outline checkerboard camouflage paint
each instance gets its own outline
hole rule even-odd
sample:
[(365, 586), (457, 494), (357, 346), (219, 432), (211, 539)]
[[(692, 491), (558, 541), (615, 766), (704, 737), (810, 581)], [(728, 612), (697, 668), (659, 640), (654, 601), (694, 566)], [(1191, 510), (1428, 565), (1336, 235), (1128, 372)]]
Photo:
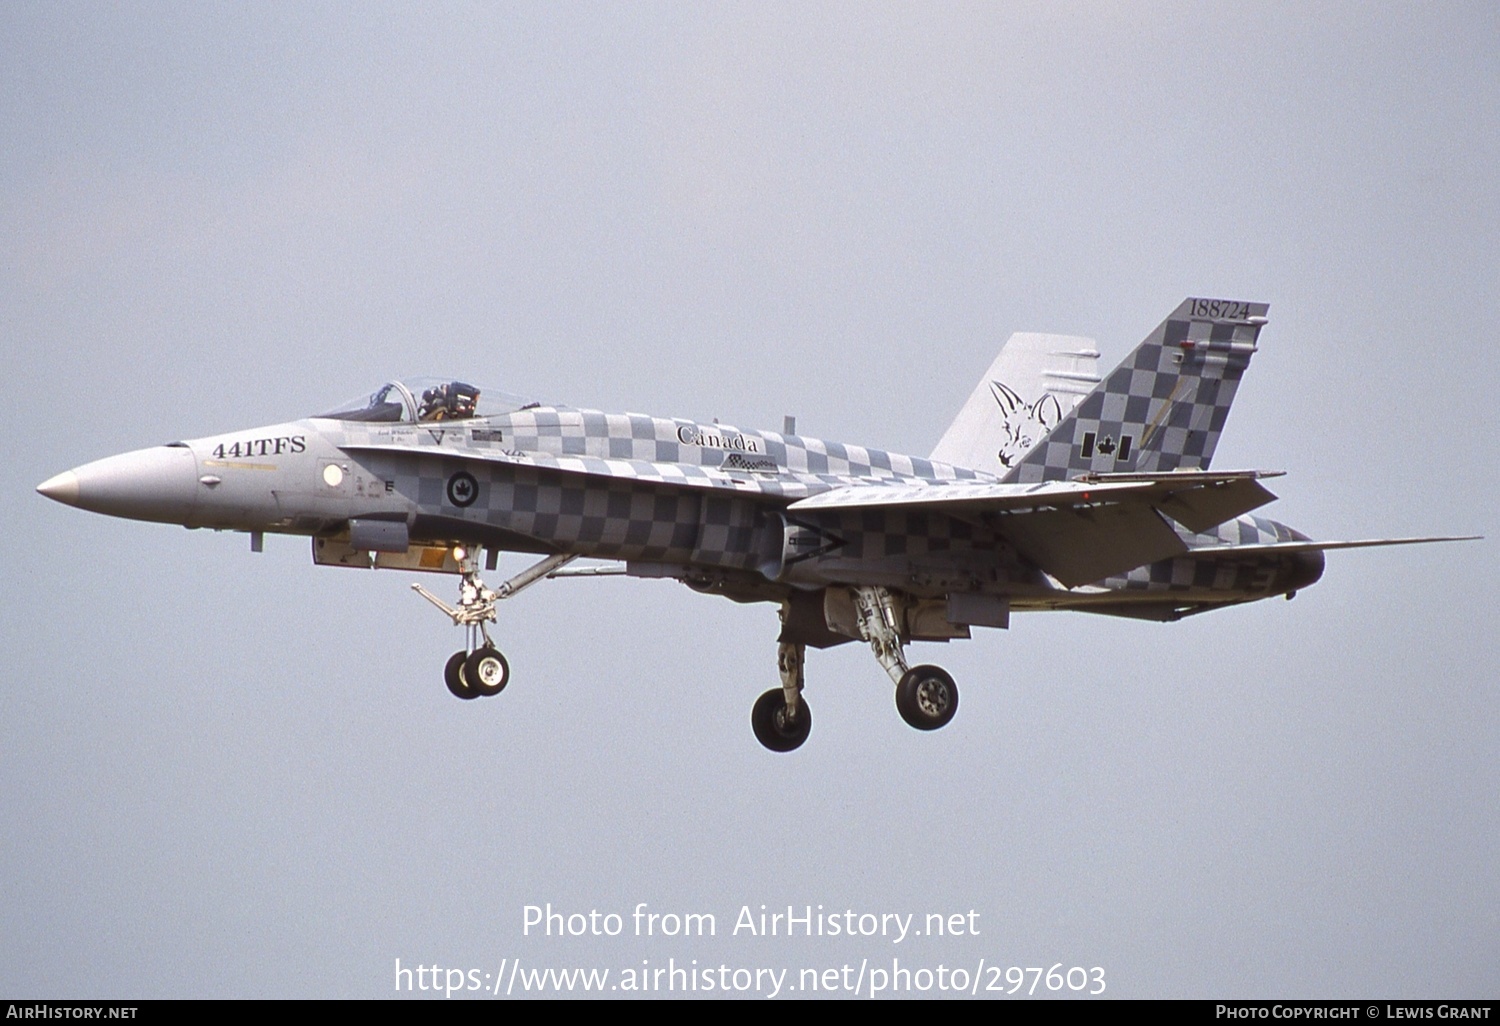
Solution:
[[(1306, 540), (1304, 536), (1277, 522), (1254, 516), (1244, 516), (1203, 534), (1194, 534), (1178, 528), (1178, 533), (1196, 555), (1190, 554), (1136, 568), (1128, 573), (1107, 578), (1099, 584), (1114, 591), (1132, 593), (1144, 591), (1164, 592), (1245, 590), (1253, 587), (1251, 578), (1259, 575), (1264, 581), (1259, 587), (1268, 591), (1279, 569), (1276, 562), (1263, 556), (1248, 556), (1238, 561), (1207, 558), (1215, 546), (1236, 545), (1260, 545)], [(1296, 557), (1282, 557), (1290, 561)]]
[[(425, 510), (441, 509), (442, 515), (547, 542), (565, 537), (593, 557), (752, 570), (779, 557), (783, 530), (779, 512), (788, 502), (858, 481), (865, 484), (989, 479), (973, 471), (875, 449), (780, 434), (743, 431), (732, 426), (544, 406), (458, 425), (351, 425), (344, 447), (396, 481), (396, 490)], [(973, 535), (969, 524), (934, 514), (893, 511), (864, 515), (859, 532), (837, 524), (858, 549), (922, 551)], [(475, 493), (456, 503), (449, 486), (458, 473), (474, 477)]]
[(1188, 299), (1136, 348), (1113, 372), (1003, 479), (1020, 483), (1065, 480), (1090, 472), (1153, 472), (1208, 469), (1243, 372), (1247, 368), (1268, 309), (1267, 304)]
[[(1000, 590), (1024, 574), (997, 524), (931, 509), (900, 508), (782, 513), (789, 502), (848, 486), (997, 481), (990, 475), (910, 456), (798, 436), (740, 430), (734, 426), (551, 406), (538, 406), (464, 422), (395, 425), (348, 422), (343, 449), (375, 464), (417, 508), (445, 522), (481, 526), (535, 541), (541, 551), (561, 540), (584, 556), (750, 572), (784, 569), (800, 560), (868, 567), (874, 576), (904, 576), (913, 590), (923, 590), (913, 570), (936, 557), (963, 555), (975, 568), (969, 587)], [(1267, 311), (1267, 305), (1188, 299), (1169, 317), (1004, 479), (1020, 483), (1063, 480), (1091, 472), (1206, 469)], [(1099, 583), (1128, 592), (1234, 587), (1239, 578), (1214, 560), (1185, 556), (1150, 564)], [(1203, 535), (1179, 533), (1190, 547), (1276, 540), (1280, 525), (1247, 515)], [(813, 552), (788, 557), (782, 546), (788, 531), (808, 531)], [(953, 586), (938, 573), (932, 590)]]
[[(418, 461), (380, 452), (401, 493), (414, 496), (422, 510), (441, 510), (443, 517), (536, 538), (544, 549), (552, 539), (570, 539), (571, 547), (595, 558), (674, 564), (748, 572), (780, 565), (784, 502), (808, 492), (825, 490), (835, 483), (810, 475), (793, 476), (774, 491), (743, 491), (714, 468), (705, 468), (693, 487), (672, 478), (602, 477), (586, 472), (594, 457), (529, 464), (461, 460), (459, 450), (432, 445)], [(788, 519), (830, 541), (787, 579), (815, 581), (831, 560), (846, 569), (862, 565), (874, 576), (906, 579), (913, 593), (941, 593), (956, 580), (938, 573), (929, 587), (912, 578), (912, 568), (942, 557), (944, 565), (969, 565), (961, 579), (973, 590), (1001, 590), (1025, 573), (997, 529), (929, 509), (896, 508), (797, 512)], [(1099, 583), (1126, 592), (1243, 588), (1244, 582), (1214, 561), (1185, 556), (1153, 563)], [(1246, 516), (1199, 535), (1178, 531), (1190, 547), (1287, 541), (1292, 535), (1276, 522)], [(459, 473), (473, 473), (476, 488), (472, 499), (459, 507), (448, 494), (449, 482)]]

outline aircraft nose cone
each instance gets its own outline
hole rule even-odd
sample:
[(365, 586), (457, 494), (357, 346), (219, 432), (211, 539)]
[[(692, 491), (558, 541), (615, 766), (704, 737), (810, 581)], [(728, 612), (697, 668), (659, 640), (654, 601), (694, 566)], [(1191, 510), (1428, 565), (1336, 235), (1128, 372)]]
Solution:
[(79, 494), (79, 484), (77, 475), (72, 471), (66, 471), (50, 478), (37, 487), (37, 492), (53, 500), (69, 505), (76, 505)]
[(196, 493), (196, 462), (190, 450), (179, 446), (162, 446), (109, 457), (57, 475), (38, 485), (37, 492), (65, 504), (113, 516), (170, 523), (184, 523), (193, 505)]

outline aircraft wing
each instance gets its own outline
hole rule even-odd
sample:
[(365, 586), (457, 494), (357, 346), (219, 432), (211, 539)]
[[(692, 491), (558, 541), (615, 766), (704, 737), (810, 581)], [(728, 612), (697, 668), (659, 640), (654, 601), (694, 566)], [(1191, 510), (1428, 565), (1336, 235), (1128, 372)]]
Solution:
[(1272, 475), (1254, 471), (1232, 472), (1182, 471), (1156, 473), (1088, 474), (1074, 480), (1021, 483), (986, 481), (937, 482), (904, 480), (855, 482), (816, 493), (819, 483), (737, 466), (732, 452), (721, 467), (513, 451), (448, 442), (416, 445), (377, 443), (343, 445), (346, 450), (495, 463), (643, 483), (754, 494), (791, 501), (788, 510), (812, 512), (909, 508), (985, 522), (999, 530), (1021, 553), (1068, 588), (1186, 552), (1187, 547), (1164, 516), (1195, 532), (1203, 531), (1275, 499), (1257, 480)]
[(792, 503), (791, 509), (860, 509), (897, 507), (942, 508), (954, 514), (1003, 512), (1044, 506), (1057, 507), (1121, 501), (1146, 502), (1193, 532), (1200, 532), (1275, 500), (1275, 496), (1257, 482), (1261, 478), (1281, 476), (1281, 472), (1243, 471), (1239, 472), (1173, 472), (1157, 474), (1089, 474), (1071, 481), (1027, 484), (984, 482), (915, 482), (858, 484), (833, 489)]
[(346, 452), (382, 452), (407, 456), (496, 463), (602, 478), (615, 478), (631, 482), (764, 495), (782, 498), (801, 498), (811, 494), (817, 485), (781, 473), (761, 471), (752, 461), (733, 452), (726, 454), (724, 463), (717, 467), (700, 465), (578, 455), (560, 455), (514, 451), (444, 442), (440, 444), (354, 443), (340, 446)]
[(1190, 551), (1166, 517), (1196, 534), (1272, 501), (1275, 497), (1257, 479), (1274, 475), (1261, 472), (1177, 472), (1154, 474), (1091, 474), (1075, 480), (1028, 484), (963, 482), (959, 483), (849, 485), (791, 503), (789, 511), (825, 511), (903, 508), (942, 511), (961, 518), (981, 520), (1002, 533), (1024, 556), (1069, 588)]

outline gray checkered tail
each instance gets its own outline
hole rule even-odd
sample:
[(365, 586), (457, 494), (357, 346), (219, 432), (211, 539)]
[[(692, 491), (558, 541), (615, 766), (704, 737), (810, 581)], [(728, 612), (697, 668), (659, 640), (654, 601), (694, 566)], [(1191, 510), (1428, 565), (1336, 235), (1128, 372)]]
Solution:
[(1086, 473), (1151, 473), (1208, 469), (1240, 380), (1251, 359), (1268, 310), (1266, 303), (1188, 298), (1002, 479), (1008, 482), (1025, 483), (1071, 479)]

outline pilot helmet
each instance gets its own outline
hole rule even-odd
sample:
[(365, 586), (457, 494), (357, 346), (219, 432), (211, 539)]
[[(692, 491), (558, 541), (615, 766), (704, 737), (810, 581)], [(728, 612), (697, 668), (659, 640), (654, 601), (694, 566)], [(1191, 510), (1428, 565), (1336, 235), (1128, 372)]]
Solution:
[(418, 415), (420, 420), (436, 420), (470, 418), (475, 415), (479, 391), (476, 387), (460, 381), (455, 381), (425, 389)]
[(476, 410), (479, 391), (475, 386), (459, 381), (455, 381), (445, 386), (448, 400), (447, 405), (451, 415), (457, 417), (466, 417), (473, 416)]
[(443, 414), (443, 410), (446, 405), (447, 384), (426, 389), (422, 395), (422, 401), (418, 413), (419, 419), (424, 420), (439, 419)]

